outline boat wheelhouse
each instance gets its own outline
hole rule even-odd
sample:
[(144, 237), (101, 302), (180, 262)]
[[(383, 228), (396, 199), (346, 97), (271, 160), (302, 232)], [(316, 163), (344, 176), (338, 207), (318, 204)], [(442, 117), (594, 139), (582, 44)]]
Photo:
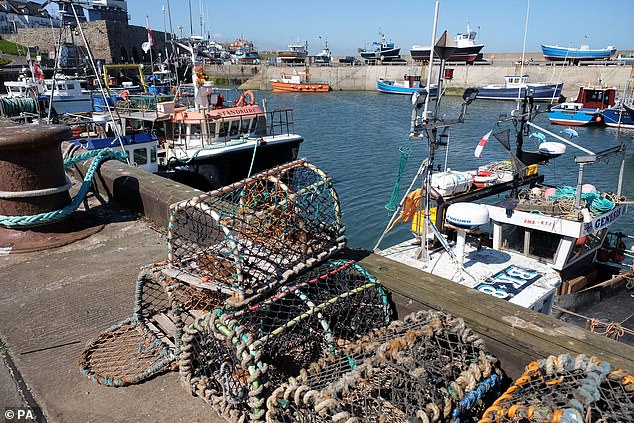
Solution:
[(599, 87), (585, 86), (580, 88), (575, 102), (566, 102), (553, 107), (548, 113), (548, 118), (552, 123), (556, 124), (572, 126), (583, 126), (603, 123), (602, 111), (615, 105), (616, 91), (615, 87)]
[(477, 88), (479, 92), (478, 99), (501, 100), (515, 100), (524, 98), (528, 89), (534, 101), (546, 101), (555, 102), (559, 99), (563, 87), (563, 83), (552, 84), (540, 83), (528, 83), (528, 75), (504, 76), (505, 84), (501, 85), (497, 84), (491, 84)]
[(308, 53), (307, 50), (307, 42), (303, 44), (298, 42), (296, 43), (292, 43), (288, 45), (288, 50), (280, 51), (279, 50), (277, 59), (278, 63), (282, 65), (301, 65), (305, 64)]

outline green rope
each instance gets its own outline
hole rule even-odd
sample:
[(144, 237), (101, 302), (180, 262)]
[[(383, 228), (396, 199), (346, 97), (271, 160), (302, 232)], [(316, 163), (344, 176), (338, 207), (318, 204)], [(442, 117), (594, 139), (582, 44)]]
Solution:
[(411, 142), (408, 140), (406, 144), (404, 144), (399, 148), (400, 154), (400, 161), (395, 184), (389, 201), (385, 207), (388, 210), (393, 212), (396, 211), (400, 200), (400, 182), (407, 163), (408, 159), (411, 155), (413, 151), (411, 147)]
[[(598, 215), (605, 213), (613, 209), (616, 205), (615, 203), (601, 196), (600, 192), (595, 190), (586, 193), (582, 193), (581, 197), (587, 204), (589, 209), (593, 214)], [(564, 186), (556, 189), (556, 193), (546, 199), (574, 199), (576, 196), (576, 188), (569, 186)]]
[(24, 227), (52, 223), (60, 220), (72, 214), (84, 200), (92, 184), (92, 180), (101, 163), (110, 159), (116, 159), (124, 162), (127, 157), (127, 153), (117, 151), (107, 148), (90, 152), (65, 160), (64, 165), (66, 168), (80, 162), (94, 157), (77, 194), (69, 204), (63, 208), (59, 210), (28, 216), (4, 216), (0, 215), (0, 225), (8, 227)]
[(29, 113), (37, 113), (37, 103), (35, 99), (30, 97), (20, 98), (0, 98), (0, 110), (2, 110), (3, 115), (8, 117), (17, 116), (24, 112)]

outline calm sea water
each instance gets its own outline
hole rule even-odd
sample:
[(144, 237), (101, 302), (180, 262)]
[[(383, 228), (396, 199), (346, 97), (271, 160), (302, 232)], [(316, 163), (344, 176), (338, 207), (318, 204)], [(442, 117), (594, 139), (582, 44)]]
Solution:
[[(294, 109), (295, 131), (306, 139), (300, 149), (300, 155), (321, 168), (332, 178), (341, 200), (344, 221), (350, 246), (371, 249), (384, 229), (391, 214), (384, 208), (391, 195), (400, 161), (399, 147), (407, 142), (411, 112), (409, 97), (371, 92), (333, 92), (326, 94), (303, 94), (299, 93), (277, 94), (260, 92), (258, 98), (266, 98), (268, 110), (285, 107)], [(470, 107), (465, 123), (453, 127), (450, 135), (447, 167), (458, 170), (469, 170), (493, 161), (508, 159), (508, 154), (492, 136), (487, 144), (481, 159), (475, 158), (473, 152), (483, 134), (492, 129), (501, 113), (509, 114), (515, 103), (476, 100)], [(623, 194), (631, 198), (634, 196), (634, 130), (618, 132), (614, 129), (602, 127), (576, 128), (580, 136), (573, 141), (593, 151), (598, 151), (627, 141), (626, 161)], [(569, 146), (566, 154), (539, 168), (547, 183), (556, 186), (576, 184), (578, 168), (574, 163), (574, 155), (584, 154)], [(616, 191), (621, 156), (614, 156), (609, 159), (586, 168), (585, 182), (605, 191)], [(416, 141), (412, 143), (414, 152), (409, 159), (401, 184), (401, 195), (408, 186), (426, 153), (427, 147), (425, 141)], [(460, 107), (461, 97), (444, 97), (442, 111), (448, 117), (457, 117)], [(408, 225), (401, 225), (388, 236), (381, 246), (386, 246), (409, 238)], [(633, 233), (634, 213), (633, 207), (631, 212), (612, 229)], [(534, 122), (557, 134), (564, 126), (550, 125), (544, 113)], [(445, 151), (440, 149), (435, 164), (444, 165)], [(532, 138), (524, 144), (532, 145)]]

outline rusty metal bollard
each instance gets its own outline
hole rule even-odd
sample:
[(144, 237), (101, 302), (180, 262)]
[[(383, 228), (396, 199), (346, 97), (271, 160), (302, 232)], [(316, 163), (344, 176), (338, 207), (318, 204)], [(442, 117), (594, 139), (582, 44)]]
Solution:
[[(72, 201), (69, 192), (71, 184), (65, 173), (61, 147), (62, 142), (71, 138), (72, 132), (66, 125), (20, 125), (0, 128), (0, 216), (30, 216), (62, 209)], [(76, 212), (68, 218), (58, 222), (34, 227), (16, 229), (0, 226), (0, 248), (2, 252), (20, 252), (35, 251), (64, 245), (83, 238), (102, 229), (104, 225), (96, 225), (93, 218), (86, 216), (84, 212)]]
[(68, 192), (70, 185), (65, 173), (60, 143), (71, 138), (72, 132), (67, 126), (57, 125), (21, 125), (12, 127), (5, 127), (0, 133), (0, 215), (11, 216), (28, 216), (60, 209), (69, 204), (71, 200)]

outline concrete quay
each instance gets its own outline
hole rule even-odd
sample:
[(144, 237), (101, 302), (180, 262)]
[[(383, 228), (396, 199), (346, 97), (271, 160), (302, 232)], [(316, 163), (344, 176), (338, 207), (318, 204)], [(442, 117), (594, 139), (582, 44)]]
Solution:
[[(110, 326), (131, 316), (133, 310), (135, 279), (140, 266), (166, 259), (165, 224), (169, 204), (196, 195), (197, 191), (114, 161), (103, 163), (99, 176), (99, 194), (91, 199), (90, 213), (106, 228), (87, 239), (63, 247), (36, 253), (0, 255), (0, 339), (7, 347), (7, 355), (17, 371), (12, 375), (0, 365), (0, 408), (17, 406), (22, 397), (42, 408), (48, 422), (203, 422), (225, 421), (199, 398), (194, 398), (183, 389), (175, 372), (159, 375), (143, 383), (122, 388), (105, 387), (88, 380), (78, 370), (77, 361), (85, 343)], [(500, 359), (503, 369), (514, 379), (530, 361), (547, 355), (564, 353), (593, 355), (632, 372), (634, 368), (634, 348), (539, 314), (364, 251), (347, 250), (340, 254), (357, 260), (391, 291), (400, 316), (417, 309), (436, 309), (461, 317), (486, 340), (488, 348)], [(7, 384), (16, 381), (29, 392), (22, 396), (19, 388), (7, 389)]]
[[(404, 65), (349, 65), (285, 67), (278, 66), (229, 64), (205, 66), (205, 72), (209, 77), (217, 79), (220, 84), (242, 82), (241, 89), (249, 89), (272, 90), (270, 80), (279, 78), (282, 72), (309, 72), (311, 81), (328, 82), (333, 90), (352, 91), (376, 91), (376, 79), (402, 80), (404, 73), (426, 74), (426, 69), (419, 64), (409, 63)], [(623, 91), (627, 82), (634, 76), (634, 66), (628, 65), (553, 66), (543, 63), (533, 63), (524, 67), (523, 73), (529, 75), (528, 81), (538, 83), (562, 81), (564, 85), (564, 95), (569, 97), (577, 94), (579, 86), (589, 84), (605, 84), (617, 87), (619, 92)], [(522, 70), (520, 66), (507, 62), (494, 63), (483, 65), (449, 65), (454, 71), (452, 80), (447, 81), (448, 93), (461, 94), (464, 88), (481, 86), (489, 84), (504, 84), (504, 75), (519, 75)], [(437, 79), (437, 68), (435, 66), (433, 80)]]

